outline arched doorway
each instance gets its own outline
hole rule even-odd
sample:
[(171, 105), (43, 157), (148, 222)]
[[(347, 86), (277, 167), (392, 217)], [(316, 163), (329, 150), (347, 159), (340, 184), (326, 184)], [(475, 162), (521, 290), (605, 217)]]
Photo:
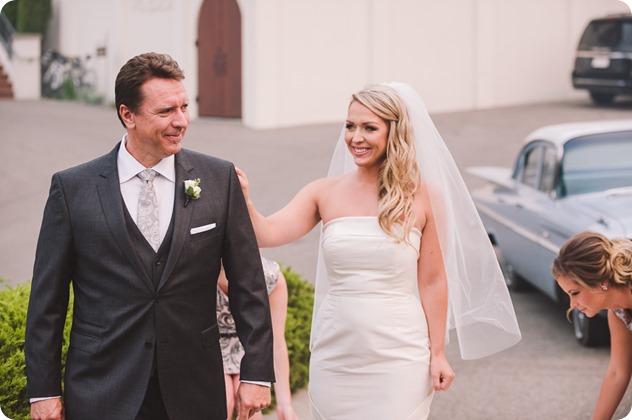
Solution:
[(198, 24), (198, 99), (199, 115), (203, 116), (226, 117), (241, 117), (241, 15), (236, 0), (204, 0), (201, 7)]

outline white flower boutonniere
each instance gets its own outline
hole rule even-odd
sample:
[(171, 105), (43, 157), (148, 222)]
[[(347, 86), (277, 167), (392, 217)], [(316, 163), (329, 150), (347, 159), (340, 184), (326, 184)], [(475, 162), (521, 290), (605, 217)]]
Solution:
[(198, 184), (202, 181), (198, 178), (194, 180), (184, 180), (184, 190), (186, 197), (184, 206), (186, 207), (191, 199), (195, 200), (199, 199), (202, 191)]

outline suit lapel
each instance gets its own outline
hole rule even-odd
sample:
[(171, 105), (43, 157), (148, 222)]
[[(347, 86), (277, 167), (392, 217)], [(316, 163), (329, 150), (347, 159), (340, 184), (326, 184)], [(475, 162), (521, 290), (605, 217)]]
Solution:
[(195, 206), (191, 202), (185, 207), (184, 181), (188, 179), (196, 179), (194, 168), (184, 150), (175, 155), (175, 166), (176, 176), (174, 206), (174, 225), (172, 241), (164, 271), (159, 284), (159, 288), (163, 286), (166, 281), (170, 276), (177, 262), (185, 242), (189, 235), (189, 228), (192, 216)]
[(103, 212), (110, 230), (115, 240), (138, 274), (143, 280), (150, 290), (155, 290), (153, 283), (143, 268), (142, 264), (135, 251), (128, 231), (123, 208), (124, 204), (121, 193), (116, 161), (120, 144), (106, 157), (106, 164), (99, 171), (100, 178), (97, 184), (97, 188)]

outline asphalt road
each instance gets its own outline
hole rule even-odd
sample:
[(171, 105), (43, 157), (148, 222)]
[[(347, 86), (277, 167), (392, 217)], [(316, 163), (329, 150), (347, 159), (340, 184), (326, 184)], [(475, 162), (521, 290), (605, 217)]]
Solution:
[[(535, 290), (512, 295), (524, 339), (516, 346), (495, 356), (476, 361), (460, 361), (456, 341), (449, 344), (447, 351), (458, 378), (450, 391), (436, 395), (430, 419), (498, 420), (503, 419), (590, 419), (609, 356), (607, 348), (588, 349), (577, 345), (563, 311)], [(0, 276), (10, 285), (30, 279), (37, 236), (52, 172), (86, 161), (111, 150), (124, 132), (112, 108), (90, 106), (69, 102), (41, 101), (32, 102), (0, 101), (0, 136), (3, 164), (0, 168)], [(302, 185), (325, 174), (344, 116), (339, 123), (255, 131), (242, 127), (237, 120), (199, 119), (191, 123), (185, 142), (188, 148), (232, 160), (247, 172), (251, 181), (254, 201), (262, 213), (270, 213), (289, 200)], [(572, 101), (500, 108), (487, 110), (436, 114), (433, 119), (462, 171), (468, 187), (472, 189), (482, 185), (481, 181), (466, 174), (464, 168), (475, 165), (511, 165), (524, 137), (533, 129), (550, 123), (606, 119), (632, 118), (632, 101), (605, 108), (594, 108), (586, 98)], [(290, 266), (309, 280), (314, 278), (318, 235), (314, 232), (290, 246), (264, 250), (264, 254)], [(305, 391), (295, 397), (295, 406), (302, 419), (309, 419)], [(631, 386), (615, 418), (622, 418), (629, 412), (632, 401)]]

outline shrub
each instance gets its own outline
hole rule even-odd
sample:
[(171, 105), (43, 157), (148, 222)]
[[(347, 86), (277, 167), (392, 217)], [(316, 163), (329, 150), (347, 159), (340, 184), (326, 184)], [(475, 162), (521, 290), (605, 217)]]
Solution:
[(42, 39), (46, 34), (48, 25), (52, 15), (52, 0), (17, 0), (15, 1), (17, 8), (16, 25), (15, 27), (18, 32), (29, 33), (38, 33), (42, 35)]
[(292, 392), (298, 389), (304, 388), (308, 382), (310, 349), (309, 348), (312, 314), (314, 298), (314, 287), (303, 279), (298, 273), (291, 271), (291, 268), (282, 267), (282, 271), (287, 281), (288, 293), (288, 304), (286, 324), (286, 340), (288, 349), (291, 372), (290, 373), (290, 385)]
[[(309, 348), (312, 314), (314, 298), (314, 287), (303, 279), (301, 275), (292, 271), (290, 267), (281, 266), (281, 270), (286, 280), (288, 292), (288, 302), (285, 333), (290, 369), (290, 388), (292, 393), (303, 388), (308, 384), (309, 374), (309, 364), (310, 352)], [(276, 400), (273, 387), (271, 405), (262, 411), (265, 415), (271, 413), (276, 405)]]
[(17, 26), (17, 0), (15, 1), (9, 1), (9, 2), (5, 4), (5, 6), (1, 8), (2, 13), (7, 17), (11, 24), (14, 28)]
[[(12, 287), (5, 287), (0, 290), (0, 379), (0, 406), (4, 414), (9, 418), (15, 420), (30, 419), (30, 408), (26, 393), (25, 359), (24, 352), (24, 341), (26, 322), (26, 315), (30, 291), (30, 282)], [(62, 358), (64, 361), (68, 347), (71, 321), (71, 317), (67, 316), (62, 347)], [(72, 310), (72, 294), (69, 306), (69, 314)]]
[[(25, 392), (26, 386), (24, 344), (27, 306), (30, 293), (30, 282), (12, 287), (3, 287), (0, 291), (0, 408), (7, 417), (14, 420), (29, 419), (30, 408)], [(298, 274), (287, 268), (282, 268), (283, 273), (287, 280), (288, 292), (288, 306), (286, 326), (286, 335), (291, 369), (290, 376), (291, 391), (305, 387), (308, 380), (309, 354), (309, 344), (314, 290), (312, 285), (308, 283)], [(65, 366), (65, 359), (68, 347), (71, 322), (71, 315), (66, 318), (62, 351), (62, 366)], [(67, 314), (72, 314), (72, 294)]]

